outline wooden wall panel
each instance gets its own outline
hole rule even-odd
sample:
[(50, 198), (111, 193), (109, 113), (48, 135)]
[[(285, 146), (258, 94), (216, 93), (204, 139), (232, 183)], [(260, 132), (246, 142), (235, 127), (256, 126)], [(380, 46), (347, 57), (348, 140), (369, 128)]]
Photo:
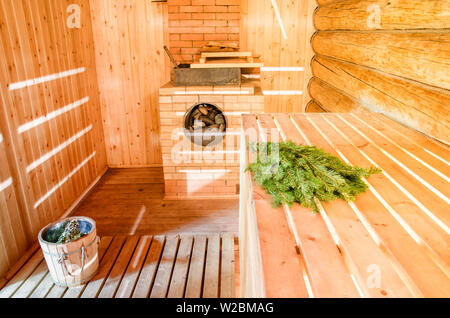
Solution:
[[(319, 0), (319, 8), (314, 15), (314, 23), (320, 31), (313, 37), (312, 46), (317, 55), (312, 64), (314, 76), (327, 83), (331, 88), (344, 94), (355, 102), (372, 111), (383, 113), (401, 123), (448, 144), (450, 135), (449, 118), (450, 74), (448, 66), (450, 62), (450, 35), (449, 30), (450, 0), (432, 0), (428, 1), (408, 0), (391, 1), (377, 0), (342, 0), (338, 1), (326, 0)], [(336, 111), (335, 104), (321, 105), (329, 111)], [(320, 104), (318, 95), (314, 100)]]
[[(106, 168), (106, 156), (98, 93), (89, 5), (88, 0), (6, 0), (0, 2), (0, 43), (1, 96), (0, 119), (5, 148), (0, 150), (0, 156), (5, 156), (12, 184), (3, 195), (7, 195), (8, 202), (1, 202), (2, 218), (10, 220), (11, 229), (0, 227), (0, 234), (16, 241), (17, 251), (6, 251), (5, 258), (0, 254), (0, 277), (3, 273), (4, 266), (9, 267), (26, 248), (35, 241), (40, 228), (64, 215)], [(72, 11), (68, 10), (69, 5), (76, 5), (80, 11), (81, 23), (79, 28), (69, 28), (67, 20)], [(25, 238), (15, 238), (22, 232)], [(7, 246), (14, 247), (14, 242), (8, 242)]]
[[(265, 67), (303, 67), (306, 71), (265, 71), (261, 72), (262, 87), (264, 91), (281, 91), (279, 96), (266, 95), (266, 112), (302, 112), (308, 100), (303, 94), (309, 80), (309, 66), (312, 56), (310, 39), (313, 32), (312, 13), (316, 6), (315, 0), (302, 1), (290, 0), (275, 0), (279, 10), (281, 19), (286, 31), (287, 39), (284, 38), (271, 0), (241, 0), (241, 50), (248, 50), (262, 57)], [(297, 93), (302, 91), (302, 95)]]
[(169, 62), (165, 55), (163, 47), (167, 40), (167, 5), (148, 1), (122, 0), (90, 0), (91, 7), (99, 89), (106, 143), (106, 149), (109, 167), (139, 167), (161, 165), (162, 161), (159, 137), (159, 125), (158, 92), (159, 88), (170, 80), (170, 73)]

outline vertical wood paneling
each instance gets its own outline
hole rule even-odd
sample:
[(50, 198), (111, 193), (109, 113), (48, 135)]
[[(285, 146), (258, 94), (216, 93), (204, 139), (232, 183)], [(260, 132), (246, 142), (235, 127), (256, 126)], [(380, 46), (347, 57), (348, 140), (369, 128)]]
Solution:
[[(0, 144), (0, 184), (4, 180), (11, 180), (11, 184), (0, 192), (0, 276), (4, 274), (37, 237), (37, 233), (42, 227), (63, 215), (91, 184), (107, 168), (99, 101), (89, 4), (88, 0), (6, 0), (0, 2), (0, 42), (1, 98), (0, 117), (2, 140)], [(69, 14), (67, 8), (69, 4), (77, 4), (81, 9), (81, 28), (68, 28), (66, 21)], [(53, 76), (36, 83), (16, 88), (12, 84), (43, 78)], [(63, 76), (60, 72), (83, 68), (83, 72), (70, 76)], [(88, 100), (77, 107), (66, 108), (87, 96)]]
[(260, 55), (266, 67), (303, 67), (306, 71), (263, 71), (261, 75), (262, 83), (262, 89), (268, 91), (300, 91), (303, 95), (292, 95), (292, 93), (283, 92), (279, 95), (273, 96), (266, 96), (266, 112), (302, 112), (309, 99), (305, 92), (310, 76), (309, 66), (312, 55), (310, 39), (314, 31), (314, 27), (311, 20), (312, 13), (316, 6), (315, 0), (302, 1), (290, 0), (276, 0), (284, 27), (286, 31), (287, 39), (283, 37), (281, 28), (270, 0), (242, 0), (241, 5), (241, 49), (251, 51), (256, 55)]
[(108, 164), (112, 167), (136, 167), (160, 165), (162, 160), (159, 139), (158, 89), (170, 80), (170, 75), (167, 60), (164, 53), (163, 47), (167, 40), (167, 5), (153, 3), (149, 1), (117, 0), (91, 0), (91, 7), (98, 79), (105, 135)]

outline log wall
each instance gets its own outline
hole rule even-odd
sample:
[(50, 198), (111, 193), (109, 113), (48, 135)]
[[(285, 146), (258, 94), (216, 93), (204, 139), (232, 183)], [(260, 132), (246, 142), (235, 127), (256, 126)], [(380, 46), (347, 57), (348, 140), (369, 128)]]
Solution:
[[(90, 186), (106, 170), (106, 161), (103, 132), (99, 105), (92, 32), (88, 0), (2, 0), (0, 4), (0, 75), (1, 83), (0, 124), (0, 277), (7, 271), (36, 239), (40, 229), (68, 212)], [(78, 12), (81, 19), (78, 26), (76, 17)]]
[[(449, 144), (449, 123), (450, 73), (449, 69), (450, 57), (450, 0), (431, 0), (427, 1), (415, 0), (342, 0), (338, 1), (326, 0), (318, 0), (319, 7), (314, 14), (314, 24), (318, 31), (312, 39), (312, 46), (316, 56), (312, 62), (313, 75), (323, 82), (314, 79), (310, 86), (310, 92), (315, 102), (328, 111), (341, 111), (342, 103), (336, 103), (336, 95), (344, 95), (358, 107), (364, 107), (372, 111), (383, 113), (401, 123)], [(326, 94), (319, 94), (319, 83), (328, 90)]]

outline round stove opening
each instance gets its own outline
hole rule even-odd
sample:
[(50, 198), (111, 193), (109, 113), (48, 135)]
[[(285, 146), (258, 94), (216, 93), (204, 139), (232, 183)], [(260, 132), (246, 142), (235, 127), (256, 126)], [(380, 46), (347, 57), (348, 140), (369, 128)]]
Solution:
[(193, 143), (203, 146), (213, 146), (222, 141), (223, 137), (226, 132), (227, 126), (226, 118), (222, 110), (218, 107), (212, 104), (206, 103), (202, 103), (194, 106), (186, 113), (184, 123), (185, 121), (185, 130), (186, 136), (190, 138)]

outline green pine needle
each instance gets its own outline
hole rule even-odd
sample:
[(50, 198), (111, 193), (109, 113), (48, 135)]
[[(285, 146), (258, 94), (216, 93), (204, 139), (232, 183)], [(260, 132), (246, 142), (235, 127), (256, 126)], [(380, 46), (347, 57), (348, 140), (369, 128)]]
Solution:
[(255, 181), (264, 187), (267, 192), (273, 196), (273, 204), (276, 208), (283, 204), (291, 206), (296, 202), (305, 207), (311, 208), (318, 213), (319, 209), (315, 200), (317, 199), (321, 202), (328, 202), (340, 199), (347, 201), (354, 201), (358, 195), (366, 191), (368, 186), (360, 178), (367, 178), (372, 174), (382, 173), (380, 169), (372, 167), (368, 169), (349, 166), (336, 157), (313, 146), (298, 145), (290, 141), (278, 143), (249, 143), (249, 150), (257, 153), (257, 161), (250, 164), (247, 170), (253, 172)]

